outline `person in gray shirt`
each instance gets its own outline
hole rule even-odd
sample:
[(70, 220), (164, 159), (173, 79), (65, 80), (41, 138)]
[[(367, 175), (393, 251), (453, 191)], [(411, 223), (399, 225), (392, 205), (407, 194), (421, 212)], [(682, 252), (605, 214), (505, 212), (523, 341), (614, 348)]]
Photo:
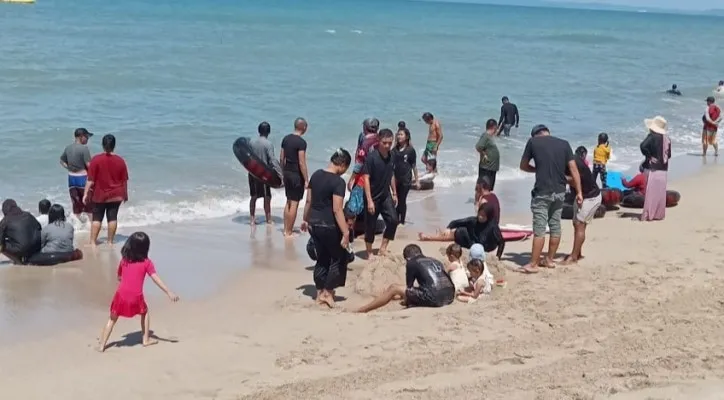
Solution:
[[(265, 121), (259, 124), (258, 129), (259, 136), (249, 142), (252, 153), (267, 165), (271, 166), (280, 177), (282, 176), (282, 171), (278, 160), (275, 156), (273, 146), (268, 137), (271, 131), (270, 124)], [(250, 191), (250, 221), (252, 225), (256, 224), (255, 214), (257, 198), (264, 198), (264, 207), (266, 223), (271, 223), (271, 188), (250, 174), (248, 174), (248, 180)]]
[(83, 199), (84, 191), (87, 179), (87, 169), (91, 159), (90, 152), (87, 145), (88, 139), (94, 135), (84, 128), (79, 128), (74, 131), (75, 141), (66, 147), (60, 157), (60, 163), (68, 172), (68, 186), (74, 215), (80, 220), (82, 212), (88, 215), (92, 212), (92, 204), (84, 204)]
[(70, 223), (66, 221), (64, 208), (58, 204), (54, 204), (50, 209), (48, 216), (48, 224), (42, 228), (41, 237), (41, 253), (74, 252), (74, 228)]

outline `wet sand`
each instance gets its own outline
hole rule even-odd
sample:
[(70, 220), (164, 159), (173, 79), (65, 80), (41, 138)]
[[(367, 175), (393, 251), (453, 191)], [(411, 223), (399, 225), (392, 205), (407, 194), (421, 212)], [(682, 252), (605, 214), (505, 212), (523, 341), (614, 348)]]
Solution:
[[(169, 249), (189, 262), (188, 268), (157, 262), (161, 274), (186, 300), (172, 306), (159, 296), (149, 296), (153, 331), (163, 342), (151, 348), (141, 347), (137, 320), (121, 320), (110, 340), (115, 344), (102, 355), (92, 350), (104, 318), (113, 287), (100, 287), (76, 302), (94, 309), (79, 316), (70, 330), (44, 330), (41, 337), (0, 343), (0, 359), (13, 361), (1, 365), (0, 384), (8, 398), (39, 399), (92, 399), (102, 393), (105, 398), (200, 399), (371, 399), (435, 399), (457, 397), (501, 399), (715, 399), (724, 387), (724, 339), (720, 339), (724, 322), (720, 317), (723, 308), (724, 260), (724, 216), (720, 211), (724, 190), (720, 184), (724, 169), (709, 164), (698, 174), (669, 185), (683, 194), (680, 206), (668, 210), (666, 221), (654, 223), (631, 221), (631, 210), (614, 211), (590, 226), (585, 259), (578, 266), (561, 267), (530, 277), (506, 269), (526, 260), (531, 242), (509, 243), (499, 272), (509, 281), (506, 288), (496, 288), (491, 296), (473, 305), (455, 304), (446, 308), (403, 310), (396, 303), (368, 315), (345, 313), (371, 299), (363, 290), (371, 276), (384, 281), (402, 273), (402, 262), (395, 256), (371, 262), (359, 260), (352, 264), (347, 286), (339, 290), (339, 310), (322, 310), (313, 304), (310, 263), (299, 244), (287, 247), (273, 235), (271, 250), (259, 236), (256, 251), (228, 249), (212, 256), (217, 262), (192, 259), (183, 243)], [(55, 280), (38, 278), (37, 271), (12, 272), (23, 285), (37, 281), (35, 304), (23, 298), (15, 302), (39, 307), (59, 301), (50, 295), (71, 273), (57, 268)], [(225, 269), (222, 287), (215, 296), (184, 296), (185, 285), (200, 286), (213, 269)], [(419, 205), (431, 213), (441, 213), (452, 207), (444, 194)], [(405, 227), (390, 249), (397, 255), (419, 227)], [(426, 254), (440, 256), (445, 244), (425, 243)], [(569, 250), (571, 229), (565, 224), (561, 253)], [(187, 240), (186, 232), (168, 228), (168, 234)], [(91, 271), (83, 268), (80, 281), (92, 281)], [(95, 270), (104, 286), (109, 273)], [(236, 230), (239, 244), (249, 238), (232, 225)], [(214, 242), (212, 231), (198, 240)], [(110, 254), (105, 268), (114, 273)], [(15, 314), (22, 314), (28, 305), (20, 305)], [(391, 274), (372, 273), (386, 268)], [(61, 292), (72, 299), (72, 290)], [(216, 265), (226, 258), (226, 266)]]

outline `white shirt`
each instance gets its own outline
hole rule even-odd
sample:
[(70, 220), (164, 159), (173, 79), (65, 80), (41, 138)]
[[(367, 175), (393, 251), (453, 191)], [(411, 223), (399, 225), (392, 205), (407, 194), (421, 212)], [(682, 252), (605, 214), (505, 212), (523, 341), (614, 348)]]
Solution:
[(36, 217), (42, 228), (48, 224), (48, 215), (46, 214), (42, 214)]

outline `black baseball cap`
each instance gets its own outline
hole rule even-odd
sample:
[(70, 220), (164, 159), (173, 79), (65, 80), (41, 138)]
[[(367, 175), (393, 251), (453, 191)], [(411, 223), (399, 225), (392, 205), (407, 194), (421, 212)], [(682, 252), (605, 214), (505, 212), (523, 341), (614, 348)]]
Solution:
[(706, 101), (710, 103), (714, 103), (715, 102), (715, 98), (712, 96), (708, 96), (710, 97), (707, 97)]
[(85, 136), (89, 138), (93, 136), (94, 134), (88, 131), (87, 129), (83, 128), (77, 128), (74, 132), (74, 137), (78, 137)]
[(531, 131), (531, 137), (535, 137), (536, 135), (542, 131), (550, 131), (547, 126), (546, 126), (542, 124), (537, 124), (539, 125), (534, 126)]

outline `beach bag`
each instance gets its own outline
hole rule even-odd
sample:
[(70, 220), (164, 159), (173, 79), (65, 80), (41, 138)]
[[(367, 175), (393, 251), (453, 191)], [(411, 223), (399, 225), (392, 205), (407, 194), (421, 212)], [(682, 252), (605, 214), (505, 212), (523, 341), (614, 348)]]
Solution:
[(349, 199), (345, 207), (352, 213), (357, 216), (361, 214), (364, 210), (364, 189), (360, 186), (356, 186), (351, 190)]

